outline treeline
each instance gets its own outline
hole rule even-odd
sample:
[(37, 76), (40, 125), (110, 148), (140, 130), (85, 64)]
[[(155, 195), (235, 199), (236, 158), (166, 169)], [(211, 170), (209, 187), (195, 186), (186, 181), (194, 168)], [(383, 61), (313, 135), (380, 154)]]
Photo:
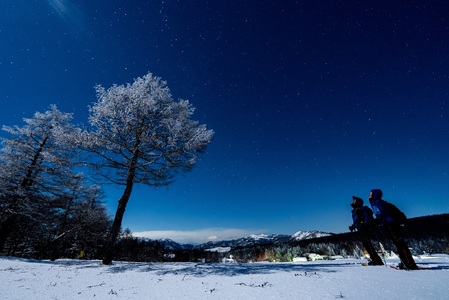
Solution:
[(47, 205), (40, 207), (34, 214), (18, 215), (14, 225), (4, 245), (1, 255), (40, 259), (75, 258), (83, 257), (86, 258), (100, 258), (103, 250), (106, 235), (109, 229), (110, 221), (106, 214), (105, 208), (101, 203), (95, 202), (90, 203), (82, 201), (75, 203), (68, 204), (52, 199), (47, 202)]
[[(363, 248), (357, 233), (349, 233), (349, 232), (320, 238), (297, 241), (292, 241), (284, 243), (261, 245), (232, 250), (229, 254), (238, 261), (246, 262), (247, 261), (291, 261), (296, 257), (303, 257), (311, 253), (318, 254), (323, 257), (344, 256), (342, 257), (353, 256), (358, 258), (363, 256)], [(438, 253), (449, 253), (449, 214), (440, 214), (442, 215), (427, 216), (409, 219), (403, 230), (409, 247), (414, 255)], [(382, 227), (376, 227), (372, 233), (372, 244), (381, 252), (380, 246), (381, 244), (386, 252), (395, 251), (395, 247), (392, 242), (388, 238)]]
[[(148, 262), (201, 262), (212, 263), (221, 262), (226, 258), (231, 258), (238, 262), (289, 262), (298, 257), (304, 257), (311, 253), (318, 254), (325, 258), (340, 256), (346, 257), (351, 256), (358, 258), (363, 256), (363, 249), (356, 233), (346, 233), (306, 240), (262, 244), (250, 246), (233, 247), (231, 251), (222, 253), (203, 250), (190, 245), (180, 249), (172, 249), (165, 245), (163, 241), (151, 240), (133, 237), (130, 229), (122, 231), (116, 245), (116, 259), (123, 261)], [(72, 217), (61, 215), (53, 220), (54, 231), (45, 231), (42, 223), (25, 222), (16, 228), (5, 248), (4, 255), (45, 259), (68, 258), (78, 258), (95, 259), (101, 259), (104, 249), (104, 241), (110, 222), (107, 218), (99, 218), (85, 219), (81, 217), (84, 213), (78, 214), (74, 213)], [(449, 233), (446, 229), (449, 224), (449, 214), (412, 218), (404, 231), (408, 244), (414, 255), (438, 253), (449, 253)], [(380, 251), (380, 243), (387, 252), (394, 251), (394, 246), (384, 234), (381, 227), (374, 231), (372, 243)]]
[[(297, 257), (304, 257), (311, 253), (318, 254), (325, 258), (340, 256), (346, 257), (351, 256), (358, 258), (364, 255), (362, 246), (356, 233), (349, 232), (325, 237), (298, 241), (293, 241), (262, 244), (250, 246), (233, 247), (231, 251), (223, 253), (200, 250), (199, 247), (188, 247), (188, 249), (180, 249), (174, 250), (164, 246), (163, 242), (134, 238), (131, 233), (121, 238), (117, 246), (119, 259), (131, 261), (146, 261), (150, 262), (157, 261), (162, 262), (166, 261), (179, 262), (221, 262), (225, 258), (231, 258), (238, 262), (252, 262), (267, 261), (288, 262)], [(414, 255), (438, 253), (449, 253), (449, 214), (420, 217), (411, 219), (403, 230), (408, 243)], [(384, 248), (386, 252), (395, 251), (395, 247), (384, 233), (381, 226), (373, 231), (373, 244), (381, 252), (380, 243)]]
[[(303, 257), (310, 253), (316, 253), (323, 257), (342, 256), (344, 257), (351, 256), (358, 258), (364, 255), (359, 236), (356, 232), (352, 233), (349, 232), (320, 238), (289, 242), (270, 245), (263, 247), (258, 246), (247, 249), (239, 249), (233, 250), (230, 254), (237, 260), (248, 261), (249, 256), (255, 261), (291, 261), (296, 257)], [(406, 225), (403, 229), (404, 235), (408, 245), (413, 255), (429, 254), (436, 253), (449, 253), (449, 214), (443, 214), (439, 215), (426, 216), (409, 219)], [(395, 246), (388, 237), (382, 226), (375, 228), (372, 232), (372, 243), (379, 252), (382, 252), (381, 245), (387, 253), (396, 251)], [(239, 255), (243, 252), (246, 255)]]

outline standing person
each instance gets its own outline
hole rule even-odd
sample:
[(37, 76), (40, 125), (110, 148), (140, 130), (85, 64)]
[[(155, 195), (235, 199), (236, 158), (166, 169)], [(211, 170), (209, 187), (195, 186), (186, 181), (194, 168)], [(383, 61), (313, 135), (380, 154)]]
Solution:
[(353, 224), (349, 228), (351, 232), (356, 229), (360, 235), (362, 240), (362, 244), (368, 253), (371, 261), (367, 265), (384, 265), (381, 259), (372, 244), (370, 236), (371, 236), (370, 231), (374, 223), (373, 212), (368, 206), (363, 206), (363, 199), (353, 196), (353, 203), (350, 205), (353, 207), (352, 214)]
[(369, 200), (374, 211), (378, 225), (384, 225), (389, 235), (396, 247), (399, 256), (401, 261), (400, 267), (409, 270), (415, 270), (419, 269), (416, 264), (406, 243), (402, 235), (401, 230), (401, 221), (398, 216), (399, 215), (393, 213), (391, 209), (389, 209), (390, 205), (389, 203), (382, 199), (383, 195), (382, 190), (378, 189), (372, 189), (370, 193)]

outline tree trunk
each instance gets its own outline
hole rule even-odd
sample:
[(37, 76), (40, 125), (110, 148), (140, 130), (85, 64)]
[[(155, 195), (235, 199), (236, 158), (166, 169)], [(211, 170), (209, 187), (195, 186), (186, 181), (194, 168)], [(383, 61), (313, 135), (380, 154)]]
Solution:
[(119, 201), (113, 224), (108, 237), (106, 246), (105, 255), (103, 259), (103, 264), (108, 265), (112, 263), (116, 241), (121, 227), (122, 221), (126, 208), (126, 206), (131, 195), (133, 187), (138, 154), (134, 153), (127, 179), (126, 187), (124, 192)]
[[(0, 253), (2, 252), (5, 244), (10, 234), (14, 228), (15, 223), (17, 219), (18, 215), (16, 211), (20, 197), (15, 194), (14, 200), (11, 206), (10, 210), (13, 210), (13, 214), (0, 224)], [(25, 189), (33, 185), (33, 171), (36, 167), (39, 158), (49, 137), (47, 135), (41, 142), (35, 154), (34, 155), (30, 165), (27, 170), (26, 175), (21, 184), (21, 187)]]

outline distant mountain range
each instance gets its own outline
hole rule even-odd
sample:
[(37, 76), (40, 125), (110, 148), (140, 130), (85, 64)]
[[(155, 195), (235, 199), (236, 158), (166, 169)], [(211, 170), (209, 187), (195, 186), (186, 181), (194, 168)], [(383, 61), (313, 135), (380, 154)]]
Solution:
[(259, 234), (261, 235), (255, 235), (255, 234), (244, 237), (231, 240), (219, 241), (212, 241), (198, 245), (180, 244), (170, 239), (159, 239), (158, 242), (162, 243), (167, 250), (192, 250), (190, 249), (207, 250), (221, 248), (225, 248), (246, 247), (256, 245), (283, 243), (291, 241), (297, 241), (335, 235), (332, 233), (317, 231), (299, 231), (292, 235), (275, 234), (269, 235)]
[[(358, 234), (351, 232), (346, 232), (337, 234), (319, 231), (299, 231), (292, 235), (277, 234), (269, 235), (251, 235), (230, 240), (217, 241), (194, 245), (179, 244), (170, 239), (153, 240), (145, 238), (137, 238), (137, 243), (133, 238), (129, 240), (122, 240), (118, 259), (122, 260), (137, 261), (216, 262), (220, 262), (228, 258), (240, 262), (271, 261), (291, 261), (295, 256), (299, 257), (312, 253), (324, 256), (334, 256), (363, 255)], [(448, 253), (449, 237), (449, 214), (440, 214), (413, 218), (409, 218), (402, 231), (409, 247), (417, 255), (424, 253)], [(382, 228), (373, 228), (378, 234), (375, 239), (388, 251), (395, 251), (395, 247), (391, 240), (383, 234)]]

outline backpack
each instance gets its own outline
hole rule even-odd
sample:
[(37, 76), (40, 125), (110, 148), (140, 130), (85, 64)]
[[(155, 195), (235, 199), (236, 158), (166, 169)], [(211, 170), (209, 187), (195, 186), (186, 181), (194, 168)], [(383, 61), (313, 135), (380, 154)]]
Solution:
[(406, 215), (396, 206), (393, 204), (386, 201), (385, 200), (386, 205), (386, 209), (388, 214), (392, 217), (394, 222), (396, 222), (400, 225), (404, 225), (406, 223), (407, 219)]
[(373, 224), (373, 220), (374, 220), (373, 216), (373, 212), (372, 209), (367, 206), (363, 206), (362, 208), (361, 206), (361, 212), (363, 217), (363, 222), (365, 225), (369, 225)]

